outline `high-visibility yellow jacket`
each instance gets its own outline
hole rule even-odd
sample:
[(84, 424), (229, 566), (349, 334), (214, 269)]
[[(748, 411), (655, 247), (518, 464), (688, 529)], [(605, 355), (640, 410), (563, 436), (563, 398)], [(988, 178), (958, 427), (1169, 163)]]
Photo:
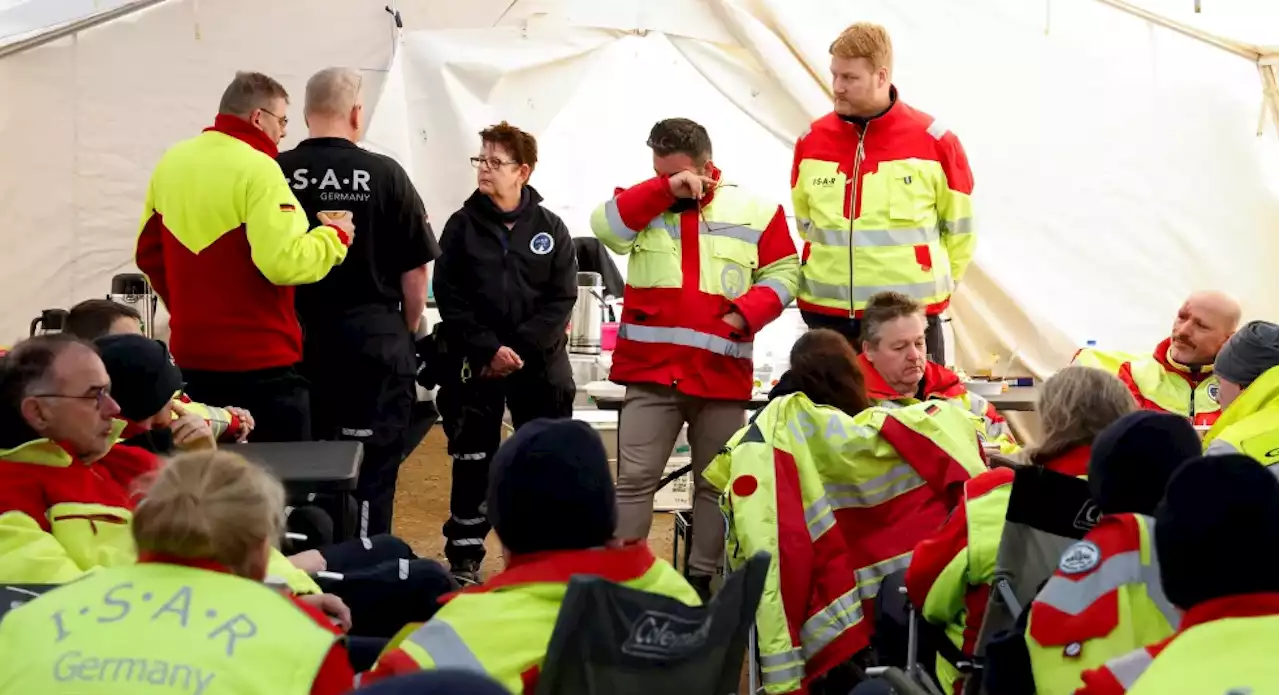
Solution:
[(1157, 345), (1151, 356), (1086, 348), (1079, 350), (1073, 359), (1072, 364), (1102, 369), (1118, 377), (1129, 389), (1140, 408), (1177, 414), (1189, 418), (1197, 425), (1212, 425), (1222, 413), (1218, 398), (1219, 383), (1210, 366), (1194, 368), (1175, 362), (1170, 355), (1171, 339), (1167, 338)]
[(146, 563), (102, 570), (12, 610), (0, 625), (0, 695), (170, 692), (251, 695), (309, 695), (324, 661), (338, 638), (283, 596), (261, 584), (223, 572), (161, 563)]
[[(656, 177), (623, 190), (597, 208), (590, 219), (593, 233), (613, 252), (628, 256), (627, 284), (610, 379), (618, 383), (652, 383), (671, 386), (688, 395), (718, 399), (748, 399), (752, 388), (753, 336), (781, 313), (794, 297), (799, 275), (796, 251), (781, 207), (723, 181), (688, 209), (671, 211), (677, 200), (670, 191), (668, 177)], [(733, 311), (742, 317), (747, 328), (739, 331), (722, 320)], [(709, 174), (720, 183), (720, 172), (709, 165)]]
[(888, 111), (864, 124), (850, 122), (833, 113), (818, 119), (796, 143), (792, 173), (793, 209), (804, 246), (798, 306), (804, 311), (841, 316), (859, 315), (872, 295), (885, 291), (901, 291), (925, 305), (928, 314), (938, 314), (947, 307), (954, 284), (961, 280), (974, 254), (976, 244), (972, 226), (972, 175), (959, 139), (934, 118), (898, 100), (895, 88), (891, 90), (893, 102)]
[(1110, 660), (1100, 668), (1085, 672), (1082, 687), (1076, 695), (1163, 695), (1175, 693), (1194, 693), (1272, 695), (1278, 694), (1276, 661), (1280, 648), (1280, 597), (1274, 592), (1225, 597), (1205, 602), (1188, 610), (1177, 633), (1164, 640)]
[[(948, 639), (965, 654), (974, 655), (987, 607), (991, 585), (995, 581), (996, 562), (1015, 476), (1015, 469), (999, 466), (965, 482), (963, 501), (938, 532), (916, 545), (905, 579), (910, 598), (925, 620), (943, 627)], [(1090, 447), (1079, 446), (1047, 460), (1027, 461), (1025, 465), (1040, 465), (1059, 474), (1081, 477), (1087, 477)], [(962, 674), (940, 655), (936, 661), (936, 673), (945, 693), (956, 692), (956, 684)]]
[(884, 576), (908, 566), (914, 545), (935, 531), (962, 497), (964, 482), (986, 469), (968, 414), (948, 402), (928, 402), (896, 409), (872, 408), (852, 417), (834, 408), (816, 405), (802, 392), (775, 398), (726, 444), (726, 449), (707, 467), (705, 478), (724, 492), (721, 504), (728, 520), (727, 551), (730, 565), (736, 568), (759, 551), (768, 551), (772, 558), (756, 622), (763, 682), (769, 693), (791, 693), (867, 646), (873, 628), (866, 614)]
[(533, 693), (570, 579), (576, 574), (590, 574), (635, 589), (673, 598), (691, 606), (702, 603), (691, 586), (670, 564), (653, 556), (646, 544), (638, 543), (619, 548), (548, 552), (513, 558), (506, 570), (484, 583), (454, 594), (432, 619), (399, 641), (388, 645), (373, 671), (364, 679), (365, 683), (422, 669), (464, 668), (483, 671), (514, 694)]
[(1038, 695), (1070, 695), (1081, 685), (1081, 673), (1142, 646), (1168, 637), (1178, 626), (1181, 614), (1166, 598), (1160, 582), (1154, 519), (1138, 514), (1107, 515), (1080, 541), (1064, 551), (1057, 570), (1031, 604), (1025, 638)]
[(1272, 367), (1261, 375), (1240, 394), (1226, 409), (1204, 438), (1206, 454), (1244, 453), (1276, 471), (1280, 453), (1280, 367)]

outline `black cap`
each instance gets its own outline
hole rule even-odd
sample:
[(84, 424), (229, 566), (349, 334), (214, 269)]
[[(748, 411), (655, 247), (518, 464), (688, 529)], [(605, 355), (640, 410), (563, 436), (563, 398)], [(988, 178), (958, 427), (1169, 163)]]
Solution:
[(512, 553), (523, 554), (553, 550), (583, 549), (602, 546), (614, 537), (617, 519), (615, 493), (606, 453), (599, 434), (585, 422), (567, 419), (538, 419), (524, 425), (499, 448), (492, 461), (487, 505), (489, 518), (500, 540)]
[(184, 386), (182, 372), (174, 363), (164, 343), (136, 334), (119, 334), (100, 337), (94, 341), (111, 380), (111, 396), (121, 407), (121, 415), (129, 421), (138, 422), (156, 415)]
[(1202, 452), (1201, 439), (1187, 419), (1177, 415), (1152, 411), (1137, 411), (1124, 416), (1106, 428), (1095, 440), (1091, 449), (1089, 476), (1091, 495), (1104, 514), (1131, 513), (1150, 515), (1163, 495), (1166, 484), (1178, 466)]
[(1280, 564), (1280, 531), (1276, 522), (1280, 515), (1280, 483), (1271, 471), (1252, 458), (1238, 454), (1194, 458), (1180, 468), (1169, 483), (1165, 497), (1155, 513), (1155, 533), (1162, 585), (1167, 596), (1174, 605), (1186, 609), (1212, 599), (1251, 593), (1273, 593), (1280, 590), (1277, 568)]

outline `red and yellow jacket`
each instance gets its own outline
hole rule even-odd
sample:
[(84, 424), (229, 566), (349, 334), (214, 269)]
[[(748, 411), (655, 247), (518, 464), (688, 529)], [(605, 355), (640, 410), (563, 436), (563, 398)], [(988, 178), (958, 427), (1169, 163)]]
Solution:
[[(981, 474), (965, 482), (963, 500), (938, 533), (916, 545), (905, 579), (910, 599), (925, 620), (943, 627), (949, 639), (967, 655), (974, 654), (988, 602), (991, 585), (994, 581), (997, 556), (1015, 475), (1015, 469), (1002, 467)], [(1043, 463), (1045, 468), (1061, 474), (1079, 477), (1088, 476), (1089, 446), (1079, 446)], [(940, 656), (935, 667), (945, 692), (958, 692), (963, 684), (959, 672)]]
[[(782, 208), (723, 183), (709, 191), (694, 209), (678, 212), (668, 211), (676, 202), (666, 177), (656, 177), (624, 190), (597, 208), (590, 219), (593, 232), (612, 252), (628, 256), (627, 285), (610, 379), (618, 383), (651, 383), (669, 386), (695, 397), (731, 400), (748, 400), (752, 391), (753, 337), (792, 301), (799, 277), (796, 253)], [(722, 319), (735, 310), (745, 320), (746, 330), (737, 332)], [(720, 172), (709, 166), (711, 177), (720, 182)]]
[[(1020, 448), (1006, 420), (999, 414), (994, 405), (979, 395), (971, 393), (965, 388), (958, 375), (941, 365), (933, 362), (926, 362), (925, 373), (917, 393), (923, 395), (923, 400), (946, 400), (952, 402), (972, 415), (980, 438), (984, 443), (999, 445), (1002, 454), (1014, 453)], [(913, 404), (920, 401), (913, 397), (904, 398), (893, 390), (865, 355), (860, 353), (858, 357), (858, 363), (863, 375), (867, 395), (879, 405), (889, 407)]]
[(170, 315), (170, 347), (176, 363), (185, 370), (246, 371), (293, 365), (302, 359), (302, 337), (294, 306), (293, 285), (317, 282), (345, 258), (351, 239), (342, 231), (325, 225), (309, 231), (307, 218), (275, 161), (277, 147), (266, 135), (239, 118), (219, 113), (212, 128), (169, 149), (157, 165), (149, 185), (136, 248), (136, 262), (166, 306)]
[(890, 109), (861, 126), (831, 113), (817, 120), (796, 143), (791, 175), (793, 208), (804, 245), (798, 306), (804, 311), (839, 316), (860, 316), (869, 298), (880, 291), (899, 291), (923, 303), (931, 316), (946, 309), (954, 285), (960, 281), (972, 259), (976, 245), (971, 216), (972, 173), (958, 138), (932, 117), (899, 101), (894, 87)]
[(1276, 655), (1280, 650), (1280, 596), (1275, 593), (1258, 593), (1217, 598), (1192, 607), (1185, 613), (1178, 631), (1170, 637), (1109, 661), (1099, 668), (1085, 672), (1082, 677), (1083, 685), (1075, 695), (1122, 695), (1126, 693), (1161, 695), (1165, 693), (1276, 693)]
[(1129, 388), (1140, 408), (1177, 414), (1191, 419), (1195, 425), (1212, 425), (1221, 416), (1221, 407), (1218, 402), (1218, 380), (1210, 365), (1195, 369), (1176, 362), (1170, 356), (1171, 339), (1167, 338), (1157, 345), (1152, 355), (1147, 356), (1085, 348), (1078, 351), (1074, 357), (1072, 363), (1106, 370), (1121, 379)]
[(641, 542), (614, 548), (546, 552), (514, 557), (505, 570), (481, 585), (466, 588), (442, 599), (445, 605), (430, 621), (393, 639), (363, 683), (422, 670), (480, 666), (491, 677), (515, 695), (532, 695), (536, 690), (541, 667), (569, 582), (574, 575), (593, 575), (634, 589), (670, 597), (693, 607), (702, 603), (693, 589), (670, 564), (653, 556), (647, 545)]

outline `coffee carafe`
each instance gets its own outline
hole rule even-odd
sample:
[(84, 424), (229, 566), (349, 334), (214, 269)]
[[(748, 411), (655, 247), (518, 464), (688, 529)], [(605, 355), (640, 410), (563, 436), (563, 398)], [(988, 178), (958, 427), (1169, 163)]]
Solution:
[(64, 329), (69, 313), (66, 309), (46, 309), (41, 311), (41, 315), (33, 319), (30, 323), (29, 333), (30, 337), (60, 332)]
[(126, 273), (116, 275), (112, 278), (111, 291), (107, 298), (120, 304), (132, 307), (142, 318), (142, 329), (145, 335), (154, 338), (154, 320), (158, 301), (145, 275), (138, 273)]
[(597, 355), (601, 354), (601, 330), (605, 305), (603, 294), (603, 283), (602, 274), (595, 272), (578, 272), (577, 277), (577, 297), (571, 317), (570, 327), (569, 352), (577, 354)]

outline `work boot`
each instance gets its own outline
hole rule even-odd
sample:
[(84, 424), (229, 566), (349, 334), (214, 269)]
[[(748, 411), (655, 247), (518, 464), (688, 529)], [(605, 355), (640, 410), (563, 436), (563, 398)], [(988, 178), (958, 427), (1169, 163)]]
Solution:
[(462, 588), (464, 587), (481, 584), (482, 580), (480, 573), (480, 561), (476, 560), (455, 560), (450, 563), (450, 573)]
[(708, 602), (712, 595), (712, 582), (713, 578), (711, 575), (697, 574), (689, 574), (687, 580), (694, 589), (704, 604)]

